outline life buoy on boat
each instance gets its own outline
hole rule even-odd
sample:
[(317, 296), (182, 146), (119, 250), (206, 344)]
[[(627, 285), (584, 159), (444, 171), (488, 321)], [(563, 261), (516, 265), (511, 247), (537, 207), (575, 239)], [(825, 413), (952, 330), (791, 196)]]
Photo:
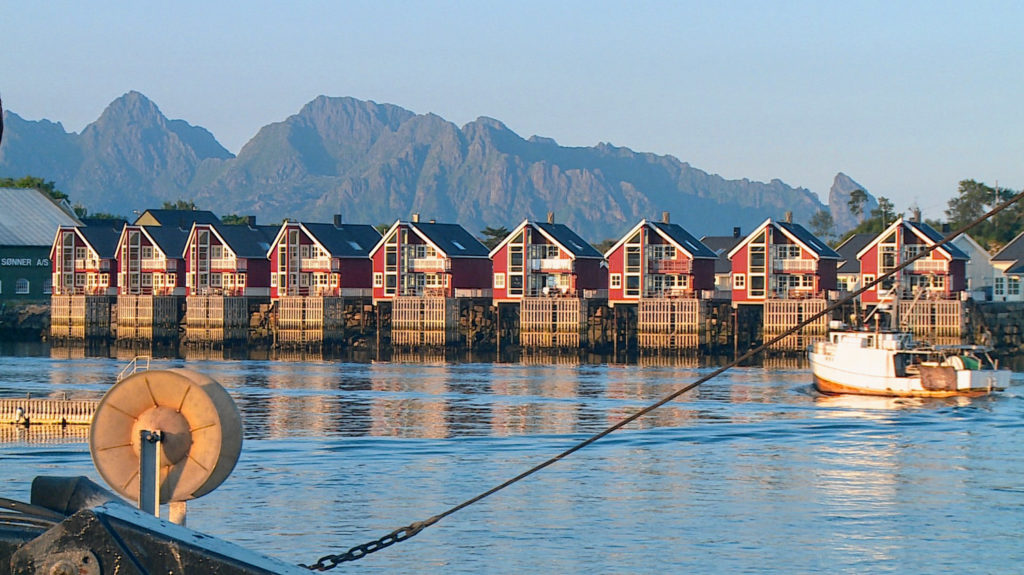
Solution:
[(161, 480), (160, 503), (186, 501), (206, 494), (221, 484), (234, 468), (240, 454), (242, 441), (241, 417), (235, 404), (224, 388), (210, 377), (188, 369), (169, 369), (139, 372), (118, 382), (105, 395), (96, 409), (90, 431), (90, 450), (95, 466), (108, 485), (125, 498), (138, 501), (140, 488), (141, 431), (160, 431), (162, 438), (160, 442)]

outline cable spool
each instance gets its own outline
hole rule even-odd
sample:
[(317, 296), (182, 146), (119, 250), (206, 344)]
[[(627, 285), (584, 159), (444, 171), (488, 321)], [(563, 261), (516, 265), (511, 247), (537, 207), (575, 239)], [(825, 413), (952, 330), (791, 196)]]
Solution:
[(139, 372), (118, 382), (104, 396), (96, 410), (91, 427), (89, 443), (94, 465), (108, 485), (125, 498), (138, 501), (140, 489), (139, 475), (141, 446), (140, 430), (160, 431), (162, 438), (159, 445), (161, 466), (160, 503), (182, 502), (204, 495), (217, 487), (228, 477), (240, 455), (242, 439), (241, 417), (235, 404), (224, 388), (208, 376), (186, 369), (169, 369)]

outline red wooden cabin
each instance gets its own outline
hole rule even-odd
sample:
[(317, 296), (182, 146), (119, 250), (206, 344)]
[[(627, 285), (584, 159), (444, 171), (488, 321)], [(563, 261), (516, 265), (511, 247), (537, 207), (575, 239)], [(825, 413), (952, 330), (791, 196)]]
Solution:
[(604, 297), (607, 289), (607, 275), (603, 256), (567, 226), (554, 223), (550, 218), (546, 224), (525, 220), (489, 253), (493, 268), (493, 298), (495, 303), (518, 301), (525, 297), (563, 296), (570, 297)]
[(357, 224), (342, 224), (340, 216), (335, 216), (334, 224), (291, 222), (287, 221), (280, 227), (267, 252), (271, 272), (270, 281), (271, 300), (286, 296), (359, 296), (368, 295), (370, 291), (372, 271), (370, 252), (380, 239), (380, 234), (371, 225)]
[(52, 264), (53, 280), (53, 295), (117, 295), (117, 272), (116, 249), (117, 243), (126, 222), (122, 220), (105, 220), (83, 219), (84, 226), (59, 226), (51, 250), (50, 257)]
[(669, 223), (667, 213), (661, 222), (643, 220), (626, 233), (605, 255), (608, 262), (609, 290), (609, 303), (629, 303), (644, 298), (685, 297), (689, 298), (700, 297), (705, 290), (713, 290), (715, 286), (715, 264), (716, 254), (679, 225)]
[(769, 298), (789, 299), (808, 298), (825, 298), (828, 291), (836, 289), (839, 254), (800, 225), (789, 222), (776, 222), (769, 218), (732, 249), (728, 256), (732, 266), (732, 301), (734, 305), (741, 304), (760, 303)]
[(187, 239), (184, 252), (187, 295), (260, 296), (269, 296), (270, 284), (270, 264), (267, 255), (273, 236), (278, 230), (278, 226), (257, 226), (251, 218), (248, 224), (228, 225), (220, 223), (194, 223)]
[(415, 216), (413, 221), (396, 221), (372, 250), (370, 256), (373, 262), (373, 301), (388, 300), (400, 296), (439, 297), (491, 297), (492, 264), (487, 248), (458, 224), (420, 223)]
[[(889, 298), (914, 298), (917, 294), (917, 287), (926, 290), (924, 294), (931, 298), (944, 299), (959, 297), (959, 293), (966, 288), (966, 264), (970, 257), (950, 242), (942, 246), (861, 295), (862, 304), (873, 304)], [(942, 235), (925, 223), (906, 220), (900, 217), (856, 254), (860, 263), (861, 285), (865, 285), (895, 268), (927, 248), (942, 242)]]

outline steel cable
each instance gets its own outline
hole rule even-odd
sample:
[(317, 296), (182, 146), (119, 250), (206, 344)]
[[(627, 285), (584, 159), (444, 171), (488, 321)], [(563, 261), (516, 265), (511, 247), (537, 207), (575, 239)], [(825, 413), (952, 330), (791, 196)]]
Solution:
[(313, 565), (299, 565), (310, 570), (325, 571), (331, 569), (344, 562), (359, 559), (390, 545), (408, 539), (441, 520), (531, 475), (548, 467), (620, 429), (727, 371), (760, 354), (769, 347), (846, 304), (935, 250), (1024, 198), (1024, 190), (973, 221), (950, 233), (941, 240), (855, 291), (831, 304), (785, 332), (774, 337), (725, 365), (669, 394), (656, 402), (637, 411), (602, 431), (578, 443), (562, 452), (506, 481), (439, 514), (395, 530), (381, 538), (352, 548), (342, 554), (324, 556)]

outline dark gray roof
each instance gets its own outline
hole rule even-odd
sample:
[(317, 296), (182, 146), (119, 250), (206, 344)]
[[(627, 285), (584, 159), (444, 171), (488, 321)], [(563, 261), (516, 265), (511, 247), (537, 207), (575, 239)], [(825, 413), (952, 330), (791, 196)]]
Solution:
[(860, 251), (875, 238), (875, 234), (865, 233), (853, 234), (835, 249), (840, 256), (840, 265), (837, 269), (837, 273), (844, 274), (854, 274), (860, 272), (860, 260), (856, 257)]
[(160, 226), (176, 226), (186, 230), (191, 228), (192, 223), (209, 224), (220, 223), (220, 219), (212, 212), (204, 210), (183, 210), (161, 209), (151, 209), (144, 212), (140, 217), (140, 219), (147, 214), (159, 223)]
[(410, 226), (418, 230), (449, 257), (489, 257), (488, 249), (458, 224), (447, 224), (411, 222)]
[(0, 212), (0, 245), (11, 246), (52, 246), (57, 229), (60, 225), (75, 226), (82, 224), (77, 218), (51, 200), (46, 194), (35, 189), (9, 188), (0, 188), (0, 204), (3, 208)]
[(1006, 270), (1005, 270), (1004, 274), (1024, 274), (1024, 260), (1017, 260), (1017, 262)]
[(187, 241), (190, 230), (184, 230), (175, 226), (142, 226), (155, 243), (168, 258), (183, 258), (185, 246)]
[(381, 238), (380, 233), (372, 226), (364, 224), (343, 224), (337, 227), (332, 224), (316, 223), (302, 224), (330, 253), (332, 257), (351, 258), (368, 258), (370, 252)]
[(717, 258), (718, 256), (710, 247), (698, 240), (686, 230), (677, 224), (658, 222), (650, 222), (651, 225), (655, 227), (687, 251), (695, 259), (708, 259)]
[(991, 258), (992, 261), (998, 261), (1002, 262), (1009, 261), (1019, 261), (1024, 260), (1024, 231), (1008, 243)]
[(119, 219), (93, 219), (87, 218), (82, 220), (85, 225), (78, 228), (82, 235), (101, 258), (114, 258), (116, 254), (116, 246), (126, 221)]
[(714, 268), (716, 274), (731, 273), (731, 262), (728, 257), (730, 251), (746, 238), (742, 236), (738, 237), (732, 235), (728, 236), (703, 236), (700, 241), (713, 252), (717, 255)]
[(213, 226), (237, 257), (246, 258), (266, 258), (270, 245), (280, 228), (278, 226), (262, 225), (251, 226), (244, 224), (231, 225), (214, 223)]
[(603, 255), (564, 224), (553, 223), (533, 223), (538, 227), (555, 239), (560, 244), (568, 250), (575, 258), (590, 258), (603, 259)]
[(780, 227), (788, 232), (813, 251), (819, 258), (832, 259), (840, 259), (840, 255), (824, 242), (809, 232), (799, 224), (787, 222), (774, 222)]
[[(922, 222), (904, 221), (907, 226), (916, 229), (928, 238), (935, 243), (941, 243), (945, 237), (942, 234), (927, 224)], [(951, 255), (952, 259), (964, 260), (968, 260), (971, 258), (958, 247), (951, 242), (948, 242), (941, 247)]]

